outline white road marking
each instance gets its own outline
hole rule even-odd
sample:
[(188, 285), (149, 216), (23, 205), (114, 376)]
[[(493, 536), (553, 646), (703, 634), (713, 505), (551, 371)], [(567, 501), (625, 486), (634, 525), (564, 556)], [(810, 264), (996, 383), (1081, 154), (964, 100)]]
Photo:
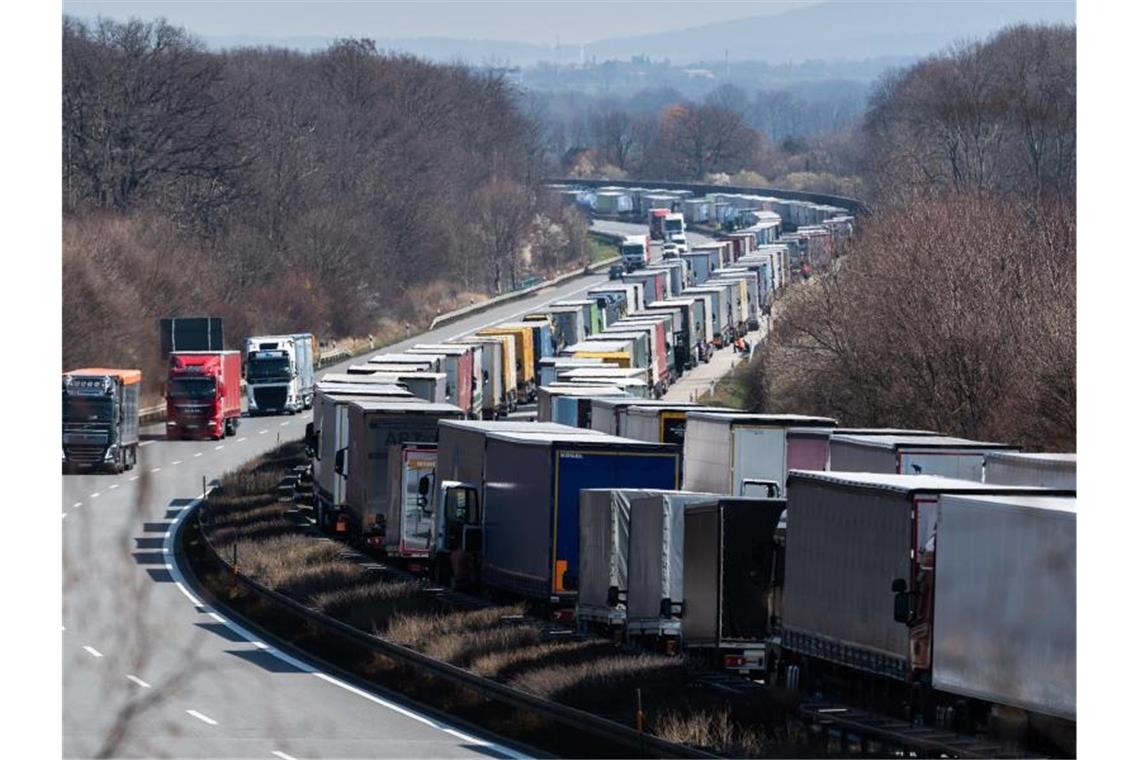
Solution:
[(217, 721), (195, 710), (186, 709), (186, 713), (196, 718), (209, 725), (218, 725)]
[(81, 507), (83, 503), (81, 502), (76, 502), (77, 503), (74, 503), (72, 509)]
[(259, 431), (259, 434), (264, 434), (268, 433), (268, 429), (264, 429)]
[(171, 461), (171, 465), (177, 465), (182, 463), (182, 460), (176, 460), (172, 462)]
[(224, 448), (224, 444), (213, 447), (216, 450), (220, 450)]
[(130, 478), (130, 481), (135, 481), (139, 479), (139, 475), (138, 477), (137, 475)]
[(109, 486), (109, 490), (115, 489), (119, 487), (119, 484), (112, 484)]
[(245, 437), (240, 437), (242, 438), (238, 438), (236, 442), (243, 442), (247, 440), (247, 438)]
[(85, 646), (82, 648), (94, 657), (98, 658), (102, 658), (104, 655), (97, 650), (90, 646)]
[[(418, 714), (399, 705), (365, 691), (315, 669), (311, 664), (287, 654), (258, 640), (253, 634), (232, 621), (224, 620), (223, 625), (255, 646), (304, 673), (310, 674), (324, 681), (386, 708), (472, 744), (493, 749), (498, 753), (513, 760), (522, 760), (526, 757), (504, 746), (465, 734), (429, 717)], [(201, 499), (197, 499), (185, 507), (183, 511), (165, 532), (163, 552), (169, 563), (166, 567), (174, 579), (176, 586), (194, 606), (203, 608), (208, 612), (214, 612), (194, 596), (184, 585), (185, 578), (173, 559), (174, 553), (173, 547), (175, 534), (178, 524)]]
[(100, 496), (100, 492), (95, 492), (91, 494), (88, 497), (92, 499), (97, 498)]
[(149, 445), (155, 441), (152, 440), (148, 440), (137, 444), (141, 447)]
[(280, 426), (286, 426), (290, 424), (290, 421), (280, 422)]
[(203, 452), (198, 452), (194, 454), (194, 457), (199, 457), (203, 456)]
[(272, 751), (271, 755), (273, 755), (281, 760), (297, 760), (297, 759), (281, 751)]
[(133, 683), (142, 688), (151, 688), (150, 684), (144, 681), (140, 678), (134, 675), (130, 674), (126, 674), (126, 678)]
[(66, 627), (61, 625), (62, 631), (66, 632), (65, 631), (67, 630)]
[(62, 513), (62, 519), (65, 519), (67, 517), (67, 513)]
[(153, 473), (157, 473), (157, 472), (161, 471), (161, 467), (155, 467), (149, 472)]

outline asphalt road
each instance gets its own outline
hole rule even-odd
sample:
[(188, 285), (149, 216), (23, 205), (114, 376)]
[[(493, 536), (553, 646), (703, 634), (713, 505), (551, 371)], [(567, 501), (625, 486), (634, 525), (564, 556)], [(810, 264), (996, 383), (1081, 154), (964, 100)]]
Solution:
[[(647, 224), (641, 223), (624, 222), (594, 219), (591, 223), (591, 229), (606, 233), (628, 235), (643, 235), (648, 234)], [(714, 238), (688, 229), (686, 236), (690, 245), (715, 242)], [(659, 242), (653, 240), (652, 245), (655, 249), (660, 246)]]
[[(174, 523), (202, 490), (203, 478), (211, 480), (284, 441), (302, 437), (309, 414), (295, 416), (243, 418), (236, 436), (220, 442), (164, 441), (161, 425), (146, 428), (137, 468), (121, 475), (76, 475), (63, 477), (63, 756), (182, 757), (243, 758), (511, 756), (511, 751), (341, 682), (259, 641), (195, 599), (168, 551)], [(573, 296), (606, 279), (589, 275), (380, 350), (400, 350), (414, 343), (442, 341), (493, 323), (513, 319), (538, 305)], [(335, 371), (363, 359), (359, 357), (323, 371)]]

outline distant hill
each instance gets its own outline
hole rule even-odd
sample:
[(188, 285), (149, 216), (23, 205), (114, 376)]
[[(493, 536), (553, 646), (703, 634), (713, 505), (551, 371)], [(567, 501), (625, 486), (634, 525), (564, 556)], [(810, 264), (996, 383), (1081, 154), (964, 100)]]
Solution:
[(1022, 22), (1075, 23), (1075, 3), (1044, 0), (995, 0), (988, 2), (887, 2), (871, 0), (832, 1), (771, 16), (699, 26), (675, 32), (610, 39), (587, 46), (586, 54), (600, 59), (646, 55), (654, 58), (667, 57), (678, 63), (699, 60), (723, 60), (726, 50), (730, 60), (755, 60), (773, 63), (841, 59), (857, 60), (885, 56), (928, 55), (961, 38), (982, 38), (1008, 24)]
[[(1075, 3), (1062, 0), (913, 0), (903, 3), (886, 0), (831, 0), (816, 5), (733, 21), (701, 25), (700, 4), (670, 6), (679, 14), (691, 14), (694, 25), (687, 29), (663, 33), (617, 37), (583, 45), (565, 44), (557, 48), (551, 45), (438, 37), (412, 38), (382, 37), (371, 32), (372, 24), (360, 23), (356, 35), (373, 37), (381, 49), (407, 53), (442, 62), (461, 61), (476, 65), (530, 66), (542, 62), (570, 64), (580, 60), (628, 60), (637, 54), (681, 64), (724, 61), (727, 50), (729, 61), (758, 61), (772, 64), (799, 63), (806, 60), (835, 61), (925, 56), (961, 38), (982, 39), (1007, 24), (1021, 22), (1075, 23)], [(308, 51), (324, 49), (334, 38), (325, 36), (272, 37), (256, 35), (204, 36), (203, 40), (214, 49), (244, 46), (276, 46)]]

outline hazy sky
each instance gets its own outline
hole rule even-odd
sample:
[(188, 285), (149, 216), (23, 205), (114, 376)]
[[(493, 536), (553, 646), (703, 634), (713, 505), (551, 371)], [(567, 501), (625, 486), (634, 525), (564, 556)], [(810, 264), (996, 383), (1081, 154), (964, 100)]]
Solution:
[(818, 0), (500, 0), (493, 2), (457, 2), (453, 0), (254, 0), (64, 0), (64, 12), (86, 17), (101, 15), (120, 20), (135, 16), (148, 20), (162, 16), (196, 34), (209, 37), (251, 35), (273, 37), (301, 36), (440, 37), (527, 42), (546, 45), (591, 42), (596, 40), (675, 30), (710, 23), (773, 13), (816, 4)]

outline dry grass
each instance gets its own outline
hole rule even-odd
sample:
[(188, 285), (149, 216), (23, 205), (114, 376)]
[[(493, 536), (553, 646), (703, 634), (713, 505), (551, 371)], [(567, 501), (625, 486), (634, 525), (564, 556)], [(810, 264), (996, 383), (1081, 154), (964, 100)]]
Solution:
[(598, 697), (599, 691), (630, 692), (635, 688), (659, 687), (678, 688), (689, 682), (689, 674), (685, 662), (680, 658), (646, 654), (616, 653), (589, 658), (571, 664), (559, 663), (550, 665), (542, 664), (518, 674), (509, 680), (511, 685), (542, 697), (576, 705), (588, 705)]
[(664, 710), (651, 726), (652, 733), (671, 742), (714, 750), (732, 757), (756, 756), (765, 751), (767, 743), (763, 729), (743, 726), (731, 719), (728, 710), (723, 709), (711, 712), (702, 711), (684, 712)]

